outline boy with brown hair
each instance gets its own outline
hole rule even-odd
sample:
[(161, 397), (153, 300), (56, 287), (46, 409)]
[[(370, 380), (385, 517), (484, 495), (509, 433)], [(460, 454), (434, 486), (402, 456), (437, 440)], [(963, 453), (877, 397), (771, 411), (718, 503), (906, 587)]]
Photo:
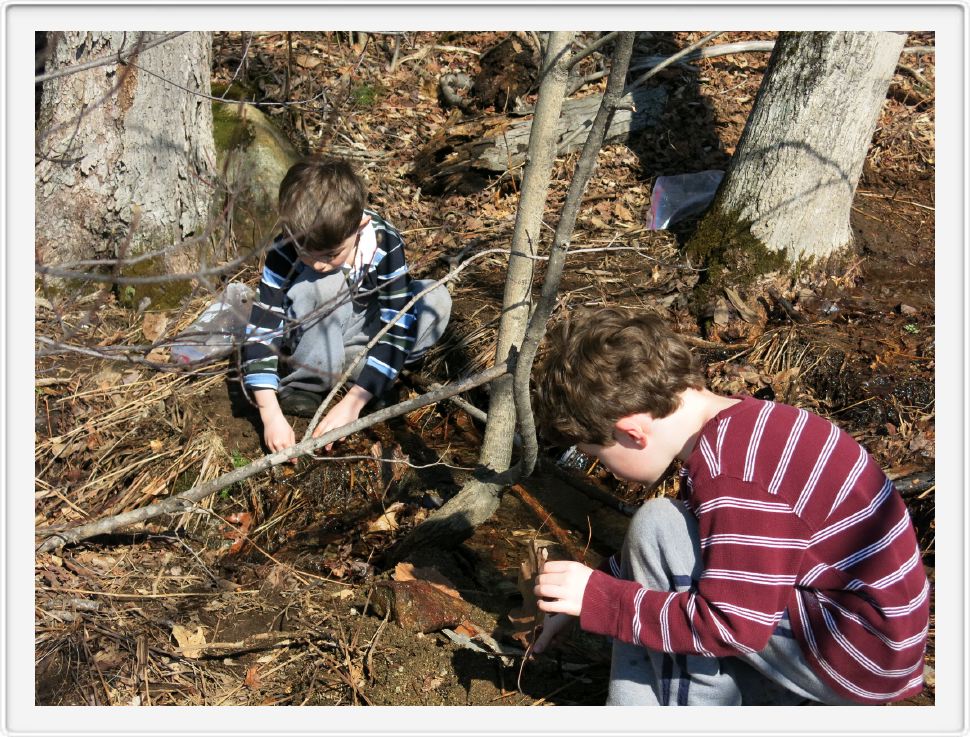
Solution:
[[(310, 158), (291, 167), (279, 186), (279, 217), (283, 230), (267, 254), (257, 300), (253, 305), (243, 351), (243, 379), (259, 408), (266, 445), (273, 453), (295, 444), (295, 435), (283, 413), (312, 417), (327, 392), (382, 328), (393, 321), (414, 295), (433, 284), (430, 280), (412, 281), (400, 233), (373, 210), (366, 209), (366, 186), (346, 161), (330, 158)], [(346, 395), (327, 412), (313, 432), (313, 438), (356, 420), (366, 403), (387, 391), (406, 363), (416, 361), (441, 337), (450, 317), (451, 297), (442, 285), (418, 300), (357, 363)]]
[(654, 314), (612, 308), (574, 315), (551, 330), (546, 356), (535, 373), (537, 423), (548, 440), (597, 457), (617, 478), (654, 484), (676, 458), (681, 461), (681, 499), (652, 498), (634, 515), (621, 551), (596, 571), (572, 560), (546, 563), (534, 589), (541, 609), (550, 613), (534, 648), (541, 653), (574, 616), (584, 630), (614, 638), (608, 704), (791, 704), (807, 699), (828, 704), (882, 704), (914, 695), (922, 689), (929, 606), (929, 587), (912, 523), (902, 498), (863, 447), (827, 420), (797, 407), (743, 396), (722, 396), (709, 391), (687, 345)]

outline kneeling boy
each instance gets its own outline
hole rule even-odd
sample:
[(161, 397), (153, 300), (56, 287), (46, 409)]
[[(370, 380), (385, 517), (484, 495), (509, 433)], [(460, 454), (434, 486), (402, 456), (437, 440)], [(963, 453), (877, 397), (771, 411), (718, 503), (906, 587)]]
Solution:
[[(253, 393), (261, 415), (266, 446), (274, 453), (295, 443), (295, 435), (283, 413), (312, 417), (326, 393), (385, 325), (392, 322), (412, 297), (432, 284), (431, 280), (411, 281), (400, 232), (372, 211), (365, 209), (366, 187), (347, 162), (335, 159), (312, 159), (295, 164), (283, 178), (279, 191), (279, 217), (284, 229), (267, 255), (257, 300), (253, 307), (243, 351), (243, 382)], [(321, 420), (312, 437), (354, 421), (368, 401), (387, 392), (406, 362), (416, 361), (441, 337), (450, 317), (451, 297), (442, 285), (420, 298), (357, 363), (348, 392)]]
[(807, 699), (828, 704), (882, 704), (914, 695), (922, 689), (930, 591), (909, 513), (892, 484), (860, 445), (829, 421), (803, 409), (744, 396), (721, 396), (708, 391), (688, 347), (655, 315), (609, 308), (572, 317), (551, 331), (547, 356), (536, 372), (536, 411), (539, 427), (549, 440), (595, 456), (618, 478), (650, 484), (656, 482), (675, 458), (681, 460), (682, 498), (649, 500), (634, 516), (621, 552), (597, 571), (571, 561), (547, 562), (535, 588), (542, 609), (551, 613), (534, 649), (541, 652), (574, 615), (584, 630), (614, 638), (608, 704), (795, 704)]

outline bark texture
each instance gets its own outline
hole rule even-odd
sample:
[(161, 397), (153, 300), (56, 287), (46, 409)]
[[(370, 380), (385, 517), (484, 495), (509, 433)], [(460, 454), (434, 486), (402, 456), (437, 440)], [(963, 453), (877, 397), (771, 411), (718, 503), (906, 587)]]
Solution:
[[(556, 153), (556, 130), (568, 82), (568, 49), (574, 34), (570, 32), (551, 32), (544, 64), (545, 72), (540, 86), (512, 242), (496, 351), (496, 365), (506, 363), (521, 345), (530, 316), (534, 261), (540, 238), (540, 228)], [(498, 507), (502, 486), (516, 479), (485, 478), (466, 483), (460, 492), (406, 537), (392, 554), (398, 561), (416, 548), (427, 546), (453, 546), (471, 535), (477, 526), (489, 518)], [(478, 462), (489, 471), (500, 473), (509, 470), (516, 428), (516, 409), (512, 374), (508, 374), (491, 381), (488, 420)]]
[[(209, 219), (215, 161), (210, 100), (205, 97), (210, 91), (211, 33), (190, 32), (133, 56), (125, 64), (111, 63), (46, 81), (43, 87), (38, 124), (35, 176), (37, 259), (48, 265), (84, 259), (117, 257), (134, 219), (138, 223), (125, 256), (133, 256), (168, 247), (204, 230)], [(141, 38), (144, 43), (161, 34), (126, 32), (70, 32), (50, 32), (47, 73), (131, 49)], [(189, 273), (198, 267), (198, 255), (193, 248), (174, 248), (153, 265), (153, 273)]]
[(853, 196), (885, 96), (906, 38), (905, 34), (886, 32), (807, 32), (780, 34), (749, 119), (725, 177), (711, 216), (729, 219), (750, 228), (750, 234), (771, 252), (783, 252), (790, 263), (804, 257), (825, 257), (849, 246), (852, 239), (849, 218)]

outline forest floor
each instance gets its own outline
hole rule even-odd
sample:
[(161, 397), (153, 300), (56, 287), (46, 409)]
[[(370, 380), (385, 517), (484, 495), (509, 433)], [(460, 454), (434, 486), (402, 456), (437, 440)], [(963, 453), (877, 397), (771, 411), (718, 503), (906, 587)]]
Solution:
[[(591, 565), (620, 546), (625, 515), (616, 509), (676, 490), (672, 473), (656, 490), (618, 482), (581, 458), (570, 470), (556, 466), (554, 453), (519, 490), (507, 492), (496, 515), (456, 551), (424, 550), (396, 568), (386, 562), (389, 547), (460, 486), (476, 463), (482, 427), (457, 407), (445, 402), (346, 438), (328, 458), (304, 458), (226, 488), (185, 514), (157, 519), (36, 558), (36, 700), (37, 704), (597, 705), (605, 700), (610, 648), (602, 639), (578, 633), (554, 654), (522, 663), (524, 603), (517, 584), (521, 564), (534, 541), (579, 550)], [(854, 253), (837, 275), (772, 278), (737, 296), (747, 309), (722, 299), (705, 334), (686, 306), (696, 275), (678, 248), (692, 223), (667, 231), (648, 230), (651, 188), (656, 176), (724, 168), (738, 141), (767, 64), (767, 53), (743, 53), (672, 68), (654, 79), (669, 95), (658, 126), (604, 148), (585, 196), (572, 247), (636, 246), (636, 250), (603, 250), (569, 258), (558, 310), (583, 305), (639, 305), (663, 311), (703, 354), (711, 389), (785, 400), (832, 418), (865, 446), (894, 479), (933, 471), (935, 456), (934, 56), (908, 54), (893, 81), (853, 204)], [(260, 101), (309, 99), (325, 90), (332, 115), (304, 106), (279, 109), (274, 117), (303, 151), (336, 152), (352, 158), (368, 179), (372, 206), (403, 231), (416, 277), (441, 277), (458, 256), (510, 244), (517, 202), (517, 179), (506, 174), (476, 192), (427, 195), (408, 174), (416, 151), (447, 123), (448, 113), (437, 100), (438, 78), (448, 72), (477, 72), (480, 53), (497, 43), (497, 33), (407, 34), (392, 71), (392, 38), (371, 37), (365, 47), (335, 33), (254, 34), (242, 75)], [(258, 417), (240, 395), (234, 372), (224, 363), (196, 373), (164, 373), (78, 354), (38, 358), (36, 369), (36, 535), (139, 507), (264, 456)], [(401, 398), (421, 392), (421, 380), (446, 382), (487, 366), (492, 359), (507, 262), (498, 255), (478, 261), (453, 286), (454, 312), (447, 335), (419, 371), (402, 381)], [(150, 342), (160, 319), (181, 330), (205, 307), (202, 294), (178, 314), (133, 314), (109, 298), (92, 318), (82, 303), (72, 314), (38, 294), (37, 334), (62, 337), (67, 329), (93, 346)], [(413, 576), (435, 578), (462, 613), (450, 628), (421, 634), (382, 613), (374, 583)], [(913, 516), (931, 582), (935, 564), (934, 485), (901, 488)], [(213, 81), (227, 81), (237, 71), (246, 39), (239, 34), (216, 34)], [(545, 222), (555, 225), (576, 154), (557, 161)], [(645, 55), (670, 54), (703, 34), (676, 32), (638, 41)], [(931, 621), (927, 688), (908, 703), (933, 704), (935, 645)], [(773, 37), (769, 34), (727, 33), (717, 43)], [(255, 260), (237, 277), (254, 284), (259, 276)], [(932, 34), (912, 34), (908, 45), (933, 44)], [(484, 389), (467, 398), (487, 409)], [(297, 438), (307, 423), (296, 419)]]

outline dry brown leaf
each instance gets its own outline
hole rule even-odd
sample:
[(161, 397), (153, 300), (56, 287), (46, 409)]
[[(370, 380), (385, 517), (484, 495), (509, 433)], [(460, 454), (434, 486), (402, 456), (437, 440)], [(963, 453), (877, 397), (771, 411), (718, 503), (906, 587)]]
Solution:
[(154, 343), (165, 334), (168, 323), (168, 318), (162, 313), (158, 312), (156, 313), (146, 313), (143, 319), (142, 326), (142, 333), (149, 342)]
[(403, 502), (396, 502), (386, 509), (384, 513), (368, 525), (367, 530), (368, 533), (394, 530), (398, 527), (397, 514), (405, 508)]
[(257, 689), (260, 687), (261, 683), (258, 673), (259, 665), (253, 665), (247, 669), (244, 685), (252, 689)]
[(322, 63), (322, 59), (318, 57), (307, 54), (298, 54), (294, 56), (294, 60), (298, 66), (308, 69), (314, 69)]
[(230, 555), (238, 553), (242, 548), (246, 541), (252, 522), (252, 514), (244, 512), (230, 515), (226, 518), (227, 522), (239, 526), (226, 532), (225, 537), (234, 540), (228, 552)]
[(203, 627), (199, 626), (194, 632), (181, 625), (174, 625), (172, 629), (172, 634), (178, 643), (183, 655), (188, 658), (199, 658), (206, 643)]
[(634, 216), (630, 209), (621, 202), (617, 202), (614, 208), (615, 215), (621, 220), (626, 222), (630, 222), (634, 220)]
[(93, 378), (95, 384), (101, 391), (106, 391), (118, 385), (121, 381), (122, 376), (121, 373), (109, 367), (104, 369), (96, 374)]

